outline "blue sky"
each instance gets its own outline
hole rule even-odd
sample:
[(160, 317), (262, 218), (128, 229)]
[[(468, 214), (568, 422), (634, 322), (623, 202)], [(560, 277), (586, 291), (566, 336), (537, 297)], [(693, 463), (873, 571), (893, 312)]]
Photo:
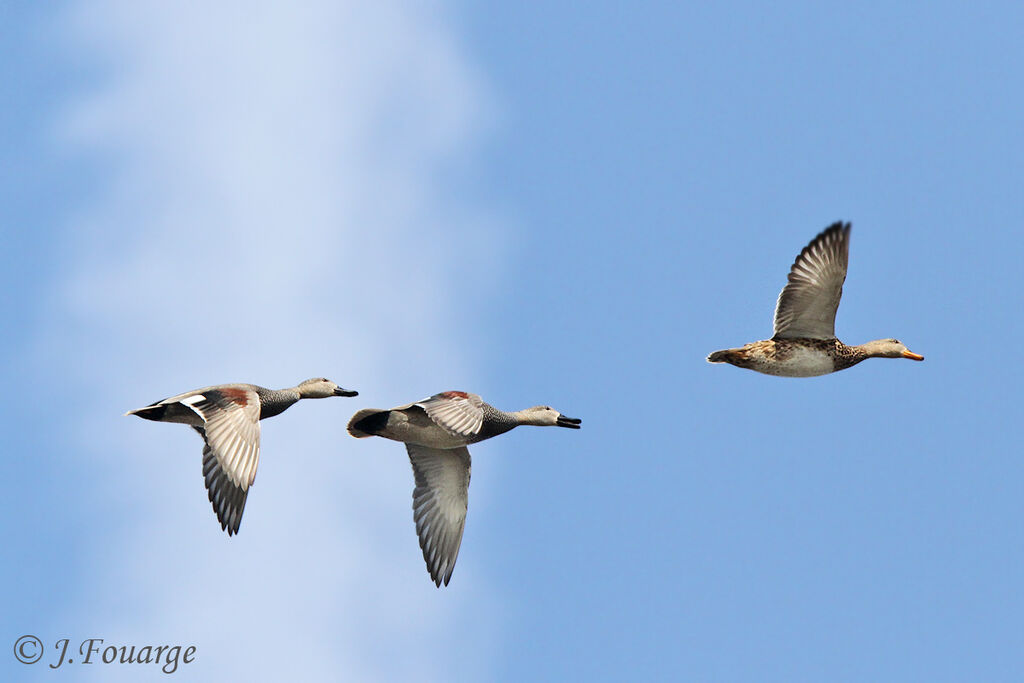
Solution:
[[(847, 6), (659, 3), (479, 7), (471, 4), (311, 3), (301, 10), (110, 2), (1, 9), (0, 216), (4, 240), (3, 433), (3, 640), (101, 637), (115, 643), (195, 643), (199, 658), (175, 678), (395, 680), (1014, 681), (1024, 665), (1024, 544), (1015, 341), (1021, 336), (1024, 50), (1017, 35), (1024, 10), (1009, 3)], [(408, 460), (398, 444), (349, 439), (344, 422), (358, 407), (388, 407), (446, 389), (469, 389), (507, 410), (545, 403), (585, 421), (582, 431), (523, 429), (476, 447), (466, 535), (451, 586), (437, 591), (427, 577), (413, 531)], [(829, 377), (784, 380), (703, 362), (707, 352), (769, 336), (774, 302), (793, 257), (826, 224), (852, 220), (851, 262), (836, 331), (849, 344), (895, 335), (927, 361), (874, 361)], [(121, 418), (123, 411), (190, 388), (235, 380), (283, 387), (321, 374), (362, 392), (358, 398), (310, 402), (264, 424), (261, 465), (239, 537), (228, 539), (216, 525), (201, 485), (199, 440), (186, 429)], [(75, 679), (160, 679), (159, 671), (75, 665)], [(60, 675), (0, 656), (5, 679)]]

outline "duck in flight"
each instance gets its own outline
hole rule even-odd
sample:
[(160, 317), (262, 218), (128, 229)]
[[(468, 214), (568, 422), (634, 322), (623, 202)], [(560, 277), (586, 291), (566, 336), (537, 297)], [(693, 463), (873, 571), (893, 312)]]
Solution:
[(828, 227), (810, 242), (797, 257), (789, 272), (788, 281), (779, 296), (775, 312), (773, 338), (754, 342), (741, 347), (712, 352), (706, 359), (713, 363), (726, 363), (770, 375), (794, 377), (807, 377), (827, 374), (848, 368), (868, 358), (905, 358), (921, 362), (925, 357), (909, 351), (905, 345), (895, 339), (881, 339), (854, 346), (848, 346), (836, 338), (834, 325), (848, 266), (850, 223), (837, 222)]
[(344, 389), (326, 378), (313, 378), (305, 381), (292, 389), (272, 390), (256, 385), (239, 383), (217, 385), (184, 393), (126, 413), (149, 420), (188, 424), (204, 439), (203, 458), (203, 474), (210, 501), (222, 527), (230, 536), (237, 534), (249, 489), (253, 484), (259, 460), (260, 420), (279, 414), (301, 399), (340, 396), (357, 396), (357, 392)]
[(446, 391), (419, 401), (388, 410), (366, 409), (358, 411), (348, 423), (348, 433), (357, 438), (377, 436), (405, 443), (414, 474), (413, 508), (415, 524), (420, 546), (430, 575), (436, 586), (449, 583), (460, 548), (466, 518), (471, 467), (471, 458), (466, 446), (504, 433), (520, 425), (551, 426), (580, 429), (581, 420), (567, 417), (547, 406), (538, 406), (514, 412), (501, 411), (486, 403), (477, 395), (459, 391)]

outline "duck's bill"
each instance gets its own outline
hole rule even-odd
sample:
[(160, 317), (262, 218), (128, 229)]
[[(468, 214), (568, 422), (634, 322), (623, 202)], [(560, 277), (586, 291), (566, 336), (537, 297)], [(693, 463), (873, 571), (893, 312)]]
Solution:
[(924, 356), (908, 351), (902, 351), (902, 357), (913, 360), (918, 361), (924, 361)]
[(334, 391), (335, 396), (349, 397), (353, 397), (358, 395), (358, 391), (349, 390), (338, 387)]
[(556, 421), (556, 425), (562, 427), (576, 429), (580, 429), (581, 420), (579, 419), (567, 417), (560, 414)]

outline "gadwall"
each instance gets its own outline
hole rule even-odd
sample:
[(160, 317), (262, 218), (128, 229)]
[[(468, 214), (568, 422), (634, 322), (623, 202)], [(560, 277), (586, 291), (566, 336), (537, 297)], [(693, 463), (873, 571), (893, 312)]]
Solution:
[(921, 361), (923, 356), (911, 352), (897, 339), (882, 339), (855, 346), (848, 346), (835, 337), (834, 324), (848, 265), (850, 224), (838, 222), (828, 227), (806, 246), (795, 260), (788, 277), (788, 283), (779, 295), (774, 318), (774, 336), (769, 340), (757, 341), (741, 347), (713, 352), (706, 359), (713, 363), (727, 363), (770, 375), (794, 377), (819, 376), (848, 368), (868, 358), (904, 358)]
[(203, 474), (208, 495), (221, 526), (230, 536), (238, 532), (248, 492), (254, 481), (259, 459), (260, 420), (279, 414), (301, 399), (340, 396), (357, 396), (357, 392), (344, 389), (326, 378), (313, 378), (305, 381), (293, 388), (274, 390), (255, 385), (241, 383), (216, 385), (181, 394), (126, 413), (150, 420), (191, 425), (203, 437)]
[(538, 406), (515, 412), (503, 412), (486, 403), (477, 395), (459, 391), (447, 391), (423, 400), (388, 410), (366, 409), (358, 411), (348, 423), (348, 433), (357, 438), (378, 436), (405, 443), (414, 473), (415, 485), (413, 496), (414, 519), (421, 549), (431, 577), (437, 586), (448, 585), (460, 548), (466, 518), (471, 467), (471, 458), (466, 446), (504, 433), (520, 425), (553, 426), (580, 429), (581, 420), (567, 417), (547, 406)]

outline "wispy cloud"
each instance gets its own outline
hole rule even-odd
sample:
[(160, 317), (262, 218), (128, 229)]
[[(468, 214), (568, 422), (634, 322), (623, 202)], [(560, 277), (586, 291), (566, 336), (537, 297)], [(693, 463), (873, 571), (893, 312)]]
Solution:
[[(449, 590), (434, 590), (417, 553), (410, 512), (411, 472), (395, 444), (357, 442), (344, 435), (344, 420), (360, 405), (385, 405), (455, 384), (471, 386), (476, 362), (469, 312), (481, 304), (501, 249), (486, 212), (456, 197), (440, 179), (463, 165), (488, 117), (485, 90), (444, 19), (445, 7), (380, 2), (262, 3), (142, 3), (109, 1), (74, 5), (67, 24), (74, 57), (90, 60), (98, 77), (70, 110), (61, 127), (62, 140), (93, 155), (103, 194), (70, 225), (71, 273), (49, 343), (60, 350), (73, 377), (93, 393), (78, 431), (83, 457), (91, 457), (115, 515), (94, 554), (89, 590), (68, 608), (112, 639), (190, 641), (199, 647), (201, 677), (239, 679), (425, 680), (477, 673), (491, 641), (486, 621), (458, 651), (440, 646), (446, 628), (469, 608), (496, 601), (463, 560)], [(264, 425), (262, 462), (238, 538), (230, 539), (218, 529), (200, 480), (200, 441), (186, 429), (117, 418), (126, 409), (203, 384), (246, 380), (280, 387), (320, 374), (363, 392), (359, 398), (306, 402)], [(138, 678), (137, 670), (102, 668), (93, 675)]]

